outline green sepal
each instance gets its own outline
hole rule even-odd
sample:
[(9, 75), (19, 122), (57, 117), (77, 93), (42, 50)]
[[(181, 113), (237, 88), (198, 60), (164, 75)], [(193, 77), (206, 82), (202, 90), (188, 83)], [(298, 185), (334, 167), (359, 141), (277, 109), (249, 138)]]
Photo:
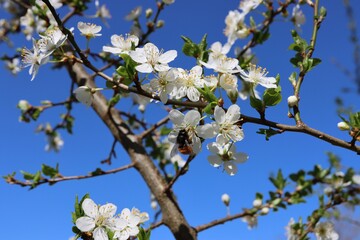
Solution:
[(137, 236), (138, 240), (150, 240), (151, 230), (152, 229), (150, 229), (146, 231), (141, 227), (139, 227), (139, 232)]

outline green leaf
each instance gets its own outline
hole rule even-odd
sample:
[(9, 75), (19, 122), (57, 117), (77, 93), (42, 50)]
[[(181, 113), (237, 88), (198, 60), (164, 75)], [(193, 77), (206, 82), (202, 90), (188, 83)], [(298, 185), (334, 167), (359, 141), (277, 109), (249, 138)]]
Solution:
[(33, 112), (31, 114), (31, 118), (35, 121), (38, 119), (42, 111), (42, 108), (33, 108)]
[(33, 179), (35, 175), (21, 170), (20, 173), (24, 176), (22, 177), (26, 180), (32, 180)]
[(276, 178), (272, 177), (269, 178), (270, 180), (273, 184), (278, 190), (283, 190), (285, 188), (286, 184), (286, 179), (284, 179), (281, 169), (279, 169), (277, 174)]
[(258, 99), (255, 97), (250, 96), (250, 105), (259, 112), (263, 112), (265, 108), (264, 109), (264, 105), (263, 102), (259, 99)]
[(160, 131), (160, 135), (163, 136), (168, 135), (172, 130), (172, 129), (165, 126), (161, 128)]
[(208, 86), (204, 85), (204, 89), (198, 88), (197, 89), (208, 102), (217, 102), (218, 100), (218, 99)]
[(282, 97), (281, 94), (281, 87), (279, 86), (276, 88), (272, 88), (266, 89), (263, 95), (263, 101), (266, 106), (274, 106), (281, 102)]
[(116, 105), (119, 101), (121, 97), (121, 96), (118, 92), (116, 95), (109, 100), (108, 105), (112, 107)]
[(217, 100), (216, 102), (211, 102), (203, 109), (203, 113), (204, 112), (208, 114), (211, 115), (213, 114), (213, 110), (217, 104)]
[(139, 232), (137, 236), (138, 240), (150, 240), (151, 231), (150, 229), (147, 231), (145, 231), (141, 226), (139, 229)]
[(93, 172), (90, 173), (91, 176), (96, 176), (101, 175), (105, 172), (100, 168), (96, 168)]
[(267, 141), (269, 141), (269, 138), (275, 135), (279, 134), (279, 132), (278, 131), (271, 128), (266, 129), (262, 128), (260, 128), (256, 133), (265, 135), (266, 142)]
[(42, 173), (46, 176), (50, 176), (48, 177), (52, 178), (56, 177), (59, 172), (58, 171), (58, 166), (59, 166), (57, 163), (56, 168), (54, 168), (44, 164), (42, 164)]

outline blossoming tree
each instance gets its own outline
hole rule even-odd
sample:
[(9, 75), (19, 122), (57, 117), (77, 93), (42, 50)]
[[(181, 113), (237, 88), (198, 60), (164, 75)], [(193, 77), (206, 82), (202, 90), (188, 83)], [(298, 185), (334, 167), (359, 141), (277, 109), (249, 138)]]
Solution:
[[(340, 167), (339, 158), (333, 154), (329, 154), (330, 163), (328, 167), (314, 166), (312, 170), (306, 171), (300, 166), (298, 170), (285, 177), (281, 169), (269, 178), (273, 186), (268, 195), (256, 192), (253, 204), (234, 214), (230, 214), (230, 197), (227, 193), (220, 197), (227, 209), (227, 215), (196, 226), (185, 216), (173, 185), (192, 171), (191, 164), (196, 160), (224, 171), (214, 171), (214, 178), (219, 174), (227, 174), (235, 179), (241, 170), (239, 164), (246, 163), (251, 156), (245, 149), (238, 151), (240, 142), (247, 141), (247, 136), (256, 133), (245, 131), (245, 125), (260, 125), (257, 133), (266, 139), (285, 138), (288, 132), (309, 135), (315, 141), (321, 141), (360, 155), (360, 112), (344, 111), (340, 113), (338, 128), (349, 133), (339, 138), (306, 125), (301, 112), (300, 91), (304, 82), (308, 80), (310, 71), (316, 71), (321, 60), (315, 56), (320, 26), (326, 23), (327, 10), (319, 0), (241, 0), (237, 9), (228, 11), (224, 28), (225, 41), (219, 40), (209, 44), (206, 33), (198, 44), (189, 37), (181, 36), (183, 43), (182, 50), (164, 50), (152, 42), (152, 36), (167, 28), (159, 16), (169, 8), (176, 8), (177, 1), (171, 0), (156, 1), (154, 6), (143, 12), (141, 7), (134, 8), (125, 18), (133, 24), (128, 31), (121, 33), (115, 32), (108, 38), (111, 43), (103, 46), (97, 51), (92, 49), (98, 38), (106, 38), (102, 32), (102, 25), (107, 26), (111, 11), (102, 3), (95, 1), (96, 14), (89, 16), (87, 10), (95, 4), (88, 0), (1, 0), (2, 7), (8, 12), (8, 21), (2, 19), (0, 23), (0, 40), (9, 44), (15, 34), (22, 34), (26, 40), (20, 50), (2, 57), (8, 69), (14, 74), (28, 68), (29, 80), (36, 81), (40, 71), (50, 65), (67, 73), (70, 84), (70, 95), (62, 102), (44, 101), (38, 106), (21, 99), (17, 105), (21, 112), (20, 122), (40, 121), (43, 113), (56, 106), (62, 106), (67, 110), (59, 124), (40, 124), (36, 131), (45, 133), (48, 141), (46, 150), (60, 152), (64, 144), (60, 132), (71, 134), (76, 126), (72, 110), (78, 102), (88, 107), (83, 111), (94, 111), (106, 126), (114, 139), (109, 156), (103, 163), (111, 165), (116, 154), (115, 145), (119, 143), (125, 151), (131, 163), (109, 170), (97, 169), (87, 175), (68, 176), (57, 166), (42, 165), (41, 170), (34, 173), (22, 171), (24, 180), (13, 173), (4, 176), (6, 182), (33, 189), (43, 184), (51, 184), (74, 179), (96, 178), (112, 173), (120, 174), (128, 169), (135, 169), (146, 183), (151, 193), (150, 205), (155, 209), (159, 208), (152, 224), (148, 224), (151, 215), (134, 207), (130, 210), (126, 206), (117, 214), (117, 206), (111, 202), (98, 206), (88, 194), (80, 198), (76, 197), (75, 208), (72, 214), (74, 239), (151, 239), (151, 232), (160, 227), (168, 227), (175, 239), (182, 240), (198, 239), (198, 233), (240, 218), (251, 228), (256, 226), (259, 217), (270, 215), (281, 209), (304, 202), (314, 194), (315, 188), (321, 189), (317, 208), (307, 213), (307, 219), (293, 217), (286, 228), (287, 239), (309, 239), (312, 235), (319, 239), (340, 239), (329, 217), (336, 215), (336, 207), (346, 204), (354, 206), (359, 204), (360, 176), (353, 167)], [(271, 33), (270, 26), (283, 19), (291, 29), (292, 42), (288, 43), (293, 53), (290, 59), (295, 71), (287, 73), (290, 82), (280, 81), (280, 75), (259, 66), (257, 58), (253, 51), (261, 44), (266, 45)], [(269, 109), (280, 108), (286, 118), (290, 118), (293, 124), (278, 123)], [(195, 63), (191, 67), (177, 66), (173, 63), (181, 54)], [(309, 13), (308, 22), (312, 30), (308, 38), (302, 36), (302, 27), (305, 23), (304, 9)], [(128, 112), (122, 111), (126, 106), (133, 103), (139, 107)], [(151, 105), (161, 106), (155, 116), (149, 109)], [(281, 91), (283, 85), (289, 85), (292, 89), (286, 92)], [(285, 110), (280, 103), (284, 96), (287, 101)], [(198, 159), (205, 151), (207, 162)], [(253, 110), (251, 116), (242, 109)], [(233, 236), (242, 236), (234, 230)], [(100, 18), (102, 23), (93, 23)]]

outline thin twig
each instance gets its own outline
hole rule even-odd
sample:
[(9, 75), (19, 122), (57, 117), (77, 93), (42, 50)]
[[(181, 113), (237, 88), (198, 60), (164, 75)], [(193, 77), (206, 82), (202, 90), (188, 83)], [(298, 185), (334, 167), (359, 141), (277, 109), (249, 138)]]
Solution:
[(142, 139), (149, 135), (150, 134), (156, 129), (161, 126), (165, 124), (169, 121), (169, 117), (167, 117), (169, 116), (165, 117), (156, 123), (151, 127), (146, 130), (140, 134), (139, 133), (139, 138)]

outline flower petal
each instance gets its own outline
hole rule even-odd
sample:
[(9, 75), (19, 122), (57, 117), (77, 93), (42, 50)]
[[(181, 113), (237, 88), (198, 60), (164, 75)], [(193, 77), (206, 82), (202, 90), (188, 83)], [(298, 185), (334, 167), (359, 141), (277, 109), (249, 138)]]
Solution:
[(233, 157), (235, 162), (238, 163), (242, 163), (248, 160), (249, 156), (245, 153), (241, 152), (237, 153), (234, 153)]
[(218, 106), (215, 106), (214, 112), (214, 116), (215, 120), (218, 124), (221, 124), (225, 122), (225, 113), (224, 109)]
[(213, 167), (217, 167), (221, 166), (221, 165), (223, 162), (220, 158), (219, 156), (215, 155), (211, 155), (207, 157), (208, 161)]
[(189, 110), (191, 111), (187, 112), (184, 118), (184, 123), (188, 126), (196, 126), (199, 122), (201, 117), (199, 112), (196, 110)]
[(153, 69), (151, 65), (147, 63), (143, 63), (143, 64), (136, 66), (135, 68), (138, 72), (145, 73), (150, 73), (154, 70)]
[(98, 216), (98, 207), (91, 198), (87, 198), (83, 201), (82, 206), (83, 209), (85, 214), (90, 217), (94, 219)]
[(107, 234), (104, 228), (99, 227), (97, 228), (93, 231), (93, 236), (94, 240), (107, 240), (109, 239)]
[(168, 51), (160, 55), (158, 59), (158, 62), (163, 63), (168, 63), (174, 60), (177, 56), (177, 51), (175, 50), (171, 50), (169, 51)]
[(86, 232), (90, 231), (95, 228), (95, 223), (94, 219), (86, 216), (85, 217), (81, 217), (76, 220), (75, 224), (78, 229), (82, 232)]
[(232, 105), (231, 105), (226, 113), (226, 122), (230, 123), (234, 123), (238, 121), (240, 117), (240, 107), (238, 105), (234, 104)]
[(184, 114), (178, 110), (174, 109), (169, 112), (169, 116), (170, 120), (174, 123), (172, 124), (178, 125), (178, 126), (182, 124), (184, 120)]
[(99, 214), (107, 217), (108, 218), (113, 217), (115, 215), (117, 208), (114, 204), (109, 203), (104, 205), (99, 208)]
[(238, 169), (237, 168), (236, 164), (231, 161), (230, 162), (228, 161), (226, 162), (224, 162), (224, 168), (227, 173), (231, 176), (234, 176), (236, 174)]
[(212, 138), (216, 136), (217, 132), (213, 125), (209, 123), (210, 124), (207, 124), (199, 126), (196, 127), (196, 131), (198, 136), (205, 139), (210, 138)]

